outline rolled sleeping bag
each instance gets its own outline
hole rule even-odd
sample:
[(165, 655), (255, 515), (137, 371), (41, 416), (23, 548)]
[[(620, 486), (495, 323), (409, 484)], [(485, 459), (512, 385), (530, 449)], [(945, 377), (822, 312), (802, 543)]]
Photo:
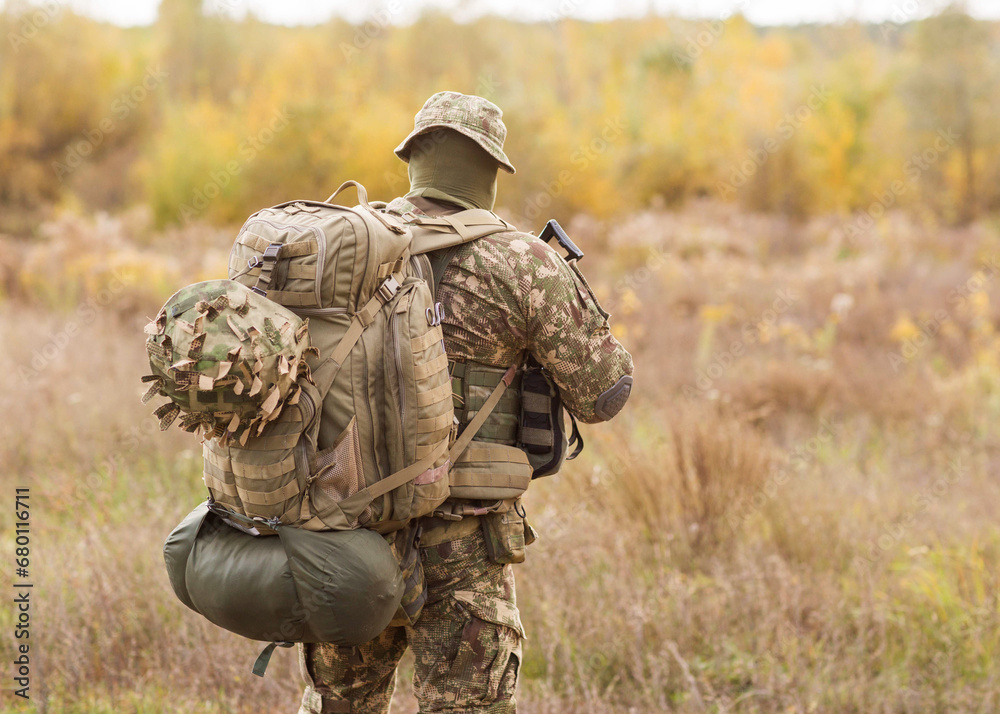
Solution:
[(186, 605), (220, 627), (250, 639), (271, 642), (324, 642), (353, 647), (368, 642), (384, 630), (396, 613), (405, 589), (399, 565), (384, 537), (369, 529), (313, 532), (291, 527), (279, 527), (277, 535), (255, 536), (232, 527), (210, 510), (206, 502), (198, 506), (170, 533), (163, 548), (169, 578), (176, 596)]

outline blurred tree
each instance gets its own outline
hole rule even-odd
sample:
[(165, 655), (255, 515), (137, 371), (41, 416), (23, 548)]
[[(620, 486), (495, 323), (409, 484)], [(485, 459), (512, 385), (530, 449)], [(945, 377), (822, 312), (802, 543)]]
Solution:
[[(979, 212), (977, 169), (981, 155), (988, 147), (997, 148), (997, 117), (1000, 110), (1000, 68), (991, 53), (990, 38), (986, 25), (972, 18), (958, 5), (941, 14), (920, 22), (913, 40), (915, 56), (904, 84), (914, 125), (923, 132), (924, 140), (919, 149), (924, 149), (929, 141), (933, 143), (938, 132), (955, 132), (961, 156), (961, 170), (964, 180), (959, 216), (962, 221), (972, 220)], [(940, 165), (927, 170), (940, 171), (946, 163), (941, 160)]]
[[(967, 220), (1000, 204), (1000, 24), (974, 20), (959, 11), (893, 29), (892, 43), (863, 24), (757, 29), (743, 17), (698, 21), (653, 16), (596, 23), (561, 17), (529, 24), (488, 16), (463, 25), (440, 11), (426, 13), (410, 26), (395, 26), (391, 3), (357, 27), (336, 19), (316, 27), (285, 27), (205, 12), (202, 0), (163, 0), (155, 26), (126, 29), (9, 0), (0, 17), (0, 219), (65, 200), (83, 200), (85, 207), (115, 208), (133, 200), (146, 201), (160, 224), (182, 220), (183, 206), (199, 205), (197, 220), (235, 222), (262, 205), (294, 196), (323, 197), (344, 177), (361, 179), (378, 199), (404, 192), (407, 167), (390, 152), (412, 126), (413, 115), (431, 93), (447, 89), (484, 95), (502, 106), (509, 131), (507, 150), (519, 171), (517, 177), (500, 176), (499, 207), (525, 228), (537, 228), (548, 215), (564, 218), (581, 211), (602, 217), (698, 197), (736, 201), (749, 209), (798, 215), (865, 210), (887, 195), (892, 206), (930, 207), (943, 217)], [(937, 129), (953, 129), (958, 139), (913, 180), (912, 158), (935, 144)], [(162, 65), (168, 89), (140, 90), (144, 75)], [(903, 192), (889, 196), (886, 189), (903, 178)], [(806, 104), (821, 89), (822, 102)]]

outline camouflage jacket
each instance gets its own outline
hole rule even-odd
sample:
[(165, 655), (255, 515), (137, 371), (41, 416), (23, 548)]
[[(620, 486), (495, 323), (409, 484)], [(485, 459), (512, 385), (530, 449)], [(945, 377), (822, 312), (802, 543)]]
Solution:
[[(633, 374), (632, 357), (611, 333), (607, 314), (600, 306), (585, 279), (550, 246), (527, 232), (507, 231), (482, 238), (460, 247), (444, 272), (437, 298), (444, 306), (443, 328), (446, 351), (450, 359), (474, 361), (499, 368), (524, 362), (528, 351), (549, 371), (560, 390), (566, 408), (579, 420), (586, 423), (601, 421), (595, 414), (596, 399), (625, 375)], [(385, 209), (398, 216), (410, 211), (438, 216), (459, 211), (456, 207), (417, 198), (424, 211), (405, 198), (396, 198)]]

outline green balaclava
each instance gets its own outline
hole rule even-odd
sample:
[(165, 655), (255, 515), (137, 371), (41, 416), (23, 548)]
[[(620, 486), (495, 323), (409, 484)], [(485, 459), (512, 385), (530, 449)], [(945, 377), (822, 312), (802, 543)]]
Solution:
[(416, 137), (409, 159), (408, 171), (411, 189), (406, 198), (419, 197), (446, 201), (469, 209), (476, 208), (492, 210), (496, 198), (498, 161), (491, 156), (475, 141), (451, 129), (440, 129)]

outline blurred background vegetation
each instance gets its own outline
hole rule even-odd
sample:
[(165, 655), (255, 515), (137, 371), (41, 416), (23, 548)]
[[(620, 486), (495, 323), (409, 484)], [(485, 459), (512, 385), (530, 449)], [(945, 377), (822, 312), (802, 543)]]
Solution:
[[(75, 15), (56, 4), (26, 5), (7, 0), (0, 22), (0, 485), (32, 488), (33, 702), (0, 699), (0, 710), (67, 713), (295, 711), (302, 689), (291, 652), (278, 652), (265, 680), (248, 673), (259, 646), (212, 626), (176, 601), (160, 556), (164, 537), (204, 494), (199, 443), (175, 428), (163, 433), (140, 400), (147, 367), (142, 327), (176, 288), (223, 275), (236, 226), (258, 208), (293, 198), (324, 198), (346, 177), (363, 181), (374, 199), (406, 192), (406, 166), (391, 154), (429, 94), (446, 88), (485, 95), (503, 107), (516, 176), (500, 176), (499, 210), (525, 230), (557, 216), (587, 253), (583, 268), (635, 361), (637, 388), (620, 418), (585, 429), (587, 451), (525, 495), (529, 518), (541, 535), (518, 570), (518, 603), (528, 632), (518, 697), (525, 714), (709, 712), (997, 712), (1000, 697), (1000, 203), (1000, 26), (953, 9), (920, 21), (763, 28), (738, 16), (718, 21), (659, 17), (593, 23), (564, 18), (529, 25), (491, 16), (463, 24), (433, 11), (397, 27), (390, 4), (368, 23), (288, 27), (204, 12), (198, 0), (164, 0), (154, 25), (124, 28)], [(14, 661), (13, 609), (0, 607), (0, 661)], [(13, 564), (13, 509), (0, 509), (0, 561)], [(416, 712), (405, 664), (392, 712)], [(12, 568), (0, 568), (0, 591), (11, 592)]]
[[(360, 179), (376, 197), (388, 198), (405, 191), (405, 172), (390, 151), (412, 126), (412, 116), (431, 93), (445, 89), (484, 95), (502, 106), (509, 129), (508, 151), (522, 175), (501, 178), (500, 205), (529, 229), (539, 227), (543, 213), (563, 218), (581, 211), (603, 218), (706, 196), (737, 203), (746, 208), (799, 217), (867, 211), (899, 179), (907, 185), (891, 202), (930, 212), (947, 223), (965, 222), (1000, 207), (1000, 24), (974, 20), (957, 9), (919, 22), (759, 28), (736, 16), (722, 22), (659, 17), (591, 23), (571, 19), (527, 24), (489, 16), (464, 25), (433, 11), (404, 27), (390, 25), (393, 4), (361, 27), (336, 19), (319, 26), (290, 28), (203, 12), (201, 0), (164, 0), (153, 26), (121, 28), (59, 10), (38, 27), (36, 8), (9, 1), (0, 19), (0, 134), (0, 231), (23, 234), (46, 207), (67, 206), (114, 211), (135, 203), (151, 206), (157, 227), (195, 217), (215, 223), (239, 222), (256, 208), (293, 197), (324, 197), (344, 176)], [(237, 170), (204, 209), (183, 212), (231, 161)], [(907, 172), (944, 130), (953, 143), (929, 165), (917, 161), (919, 180), (909, 181)], [(267, 129), (282, 111), (291, 120), (268, 141)]]

